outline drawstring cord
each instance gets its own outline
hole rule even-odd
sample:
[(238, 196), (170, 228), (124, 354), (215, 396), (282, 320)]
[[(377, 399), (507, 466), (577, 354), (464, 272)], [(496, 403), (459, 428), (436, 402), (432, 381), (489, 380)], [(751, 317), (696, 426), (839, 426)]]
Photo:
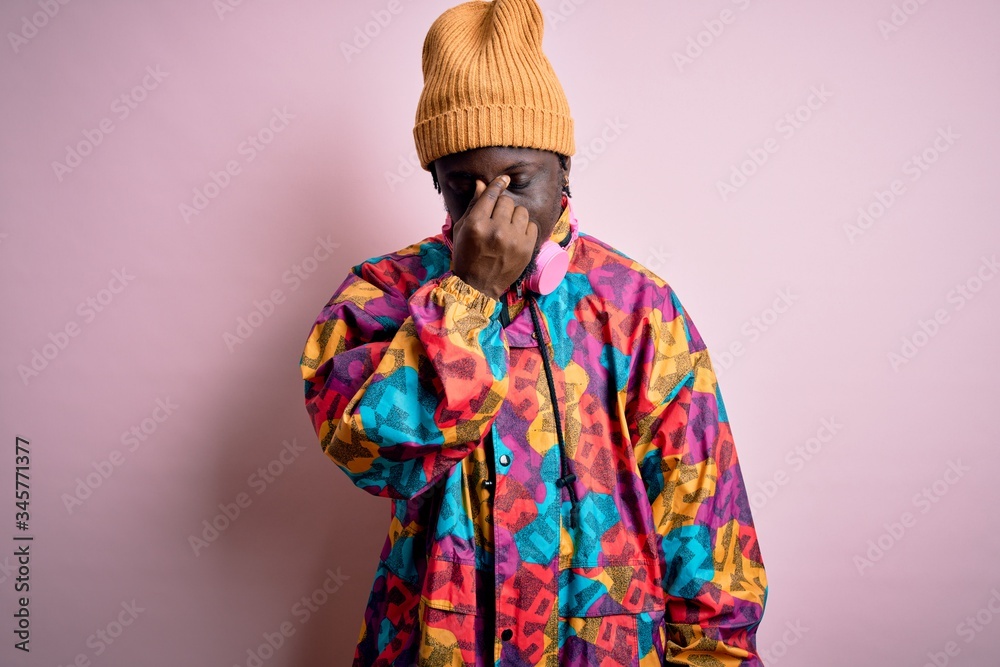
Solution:
[(534, 296), (529, 296), (527, 301), (540, 349), (553, 409), (556, 431), (560, 450), (561, 470), (561, 475), (556, 481), (556, 486), (560, 488), (566, 487), (571, 503), (570, 513), (567, 525), (572, 528), (578, 525), (578, 519), (579, 507), (575, 488), (572, 482), (578, 478), (572, 471), (571, 461), (567, 455), (555, 386), (547, 350), (547, 343), (543, 334)]

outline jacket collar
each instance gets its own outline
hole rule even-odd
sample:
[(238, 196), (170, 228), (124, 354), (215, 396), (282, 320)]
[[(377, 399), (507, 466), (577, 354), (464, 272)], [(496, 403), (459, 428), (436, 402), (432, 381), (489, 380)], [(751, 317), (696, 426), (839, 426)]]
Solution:
[(565, 193), (562, 197), (563, 212), (555, 225), (550, 240), (560, 244), (566, 249), (572, 259), (579, 233), (579, 228), (578, 221), (573, 210), (572, 203)]

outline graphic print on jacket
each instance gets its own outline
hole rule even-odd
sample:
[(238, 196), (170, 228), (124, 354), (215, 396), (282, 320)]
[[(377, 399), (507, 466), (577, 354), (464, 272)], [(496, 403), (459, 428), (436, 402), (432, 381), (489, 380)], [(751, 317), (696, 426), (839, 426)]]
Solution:
[(570, 526), (570, 489), (557, 486), (562, 464), (542, 355), (524, 299), (508, 292), (510, 325), (501, 326), (501, 302), (479, 292), (450, 272), (450, 249), (441, 234), (356, 266), (319, 314), (309, 334), (301, 360), (306, 405), (324, 452), (365, 492), (390, 499), (390, 521), (355, 654), (354, 665), (563, 665), (576, 667), (664, 665), (761, 666), (754, 639), (766, 602), (767, 580), (726, 410), (705, 344), (671, 287), (635, 261), (579, 230), (568, 204), (551, 238), (569, 239), (570, 268), (557, 290), (536, 300), (549, 356), (578, 507), (578, 524)]

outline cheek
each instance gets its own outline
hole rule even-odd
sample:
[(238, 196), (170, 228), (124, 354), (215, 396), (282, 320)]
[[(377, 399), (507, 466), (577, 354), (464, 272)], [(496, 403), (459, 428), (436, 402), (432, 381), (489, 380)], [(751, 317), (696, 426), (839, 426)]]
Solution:
[[(549, 192), (545, 191), (546, 192), (534, 193), (516, 198), (518, 204), (526, 207), (532, 215), (532, 220), (547, 221), (556, 219), (560, 210), (558, 196), (554, 201)], [(557, 211), (556, 218), (552, 218), (552, 211)]]
[(448, 213), (452, 216), (453, 222), (457, 222), (460, 219), (467, 207), (468, 202), (462, 202), (461, 198), (454, 195), (446, 195), (443, 197), (445, 207)]
[(543, 205), (544, 206), (545, 216), (549, 223), (550, 229), (554, 227), (562, 213), (561, 198), (561, 191), (554, 194), (554, 196), (547, 198)]
[(554, 202), (548, 195), (534, 196), (529, 202), (525, 197), (516, 202), (528, 209), (530, 220), (539, 225), (539, 235), (538, 246), (546, 240), (554, 228), (556, 222), (561, 214), (561, 198), (557, 197)]

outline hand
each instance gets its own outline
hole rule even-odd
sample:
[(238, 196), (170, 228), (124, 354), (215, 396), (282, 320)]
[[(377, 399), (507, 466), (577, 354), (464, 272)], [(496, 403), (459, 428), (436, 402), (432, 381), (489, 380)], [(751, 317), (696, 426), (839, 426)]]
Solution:
[(511, 197), (502, 194), (510, 180), (508, 176), (500, 175), (488, 186), (477, 178), (475, 194), (462, 218), (454, 225), (452, 267), (453, 272), (472, 287), (493, 298), (499, 299), (522, 273), (532, 258), (538, 233), (538, 225), (530, 223), (527, 208), (516, 205)]

